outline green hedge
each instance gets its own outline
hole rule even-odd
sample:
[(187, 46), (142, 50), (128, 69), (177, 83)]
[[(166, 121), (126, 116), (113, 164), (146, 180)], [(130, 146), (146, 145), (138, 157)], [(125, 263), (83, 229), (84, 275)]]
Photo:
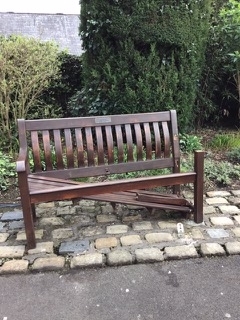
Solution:
[(180, 125), (185, 128), (192, 124), (196, 114), (194, 104), (203, 64), (211, 10), (211, 0), (166, 1), (160, 0), (149, 1), (143, 0), (91, 0), (81, 0), (81, 35), (85, 52), (83, 56), (83, 68), (84, 88), (81, 92), (79, 100), (81, 112), (94, 114), (144, 112), (171, 109), (177, 109), (179, 116)]

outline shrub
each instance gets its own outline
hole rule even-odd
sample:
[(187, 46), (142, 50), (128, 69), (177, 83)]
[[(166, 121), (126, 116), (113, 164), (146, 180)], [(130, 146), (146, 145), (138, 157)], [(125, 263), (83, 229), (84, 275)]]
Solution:
[(10, 185), (10, 179), (14, 177), (16, 177), (16, 172), (15, 163), (13, 163), (13, 158), (5, 154), (0, 150), (0, 192), (1, 190), (3, 191), (7, 190)]
[(83, 68), (84, 88), (79, 99), (82, 103), (81, 110), (87, 109), (89, 113), (95, 114), (144, 112), (177, 109), (179, 116), (179, 125), (184, 129), (192, 125), (195, 114), (194, 105), (197, 87), (204, 61), (204, 56), (208, 24), (211, 8), (211, 0), (197, 1), (193, 0), (183, 1), (155, 0), (150, 2), (145, 0), (137, 1), (133, 0), (123, 1), (94, 0), (90, 2), (86, 0), (81, 0), (81, 34), (85, 51), (83, 55)]
[(16, 147), (16, 123), (18, 118), (26, 118), (37, 102), (41, 94), (48, 86), (52, 78), (57, 77), (59, 68), (59, 64), (57, 60), (58, 48), (56, 44), (49, 42), (44, 42), (30, 38), (25, 38), (21, 36), (11, 36), (8, 38), (1, 36), (0, 40), (0, 125), (1, 145), (10, 151)]
[(230, 161), (237, 164), (240, 164), (240, 147), (236, 148), (227, 153), (227, 155)]
[(180, 134), (180, 148), (182, 152), (191, 153), (196, 150), (198, 150), (202, 149), (202, 146), (201, 142), (202, 138), (199, 137), (194, 135), (186, 134)]
[[(76, 94), (82, 87), (82, 57), (68, 54), (66, 52), (62, 52), (58, 55), (59, 67), (59, 78), (53, 79), (41, 96), (41, 100), (44, 105), (52, 106), (50, 111), (54, 110), (51, 115), (51, 117), (56, 117), (61, 116), (68, 117), (74, 116), (74, 110), (73, 101)], [(37, 110), (39, 111), (39, 107)]]
[(224, 186), (232, 184), (231, 183), (231, 179), (236, 179), (240, 178), (240, 166), (238, 165), (232, 165), (231, 163), (224, 161), (218, 162), (211, 160), (207, 159), (206, 158), (204, 167), (205, 177), (206, 179), (214, 182), (220, 186)]

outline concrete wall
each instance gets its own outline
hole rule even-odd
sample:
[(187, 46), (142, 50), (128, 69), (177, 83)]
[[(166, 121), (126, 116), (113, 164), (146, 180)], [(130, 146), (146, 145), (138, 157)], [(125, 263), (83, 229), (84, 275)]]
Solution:
[(13, 34), (18, 35), (22, 35), (35, 38), (44, 41), (55, 40), (59, 45), (61, 49), (67, 49), (70, 54), (79, 55), (82, 53), (81, 42), (79, 34), (79, 23), (80, 25), (79, 15), (69, 14), (44, 14), (22, 13), (0, 13), (0, 34), (8, 36)]

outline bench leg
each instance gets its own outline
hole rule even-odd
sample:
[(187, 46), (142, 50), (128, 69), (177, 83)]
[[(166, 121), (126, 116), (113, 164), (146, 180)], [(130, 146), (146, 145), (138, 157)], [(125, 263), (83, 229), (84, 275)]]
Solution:
[[(29, 198), (25, 199), (22, 200), (22, 207), (24, 220), (26, 236), (27, 240), (27, 249), (32, 249), (36, 247), (36, 242), (34, 228), (34, 224), (33, 222), (36, 216), (35, 213), (35, 209), (34, 205), (32, 205)], [(32, 208), (34, 208), (34, 211), (32, 211)]]
[(35, 204), (31, 204), (31, 208), (32, 212), (33, 222), (36, 222), (36, 211)]
[(204, 151), (195, 151), (194, 158), (194, 170), (196, 173), (196, 179), (194, 185), (194, 220), (197, 224), (203, 222), (203, 194), (204, 174)]

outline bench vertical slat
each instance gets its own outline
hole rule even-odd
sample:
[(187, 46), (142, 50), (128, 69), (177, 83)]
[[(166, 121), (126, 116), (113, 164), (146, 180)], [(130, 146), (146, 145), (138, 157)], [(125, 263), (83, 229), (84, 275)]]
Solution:
[(104, 151), (103, 140), (102, 127), (96, 127), (95, 129), (97, 144), (97, 151), (98, 161), (98, 165), (103, 165), (104, 163)]
[(70, 129), (64, 129), (65, 140), (66, 148), (67, 164), (68, 168), (74, 168), (74, 160), (73, 147), (71, 131)]
[(76, 142), (77, 148), (77, 154), (78, 166), (80, 167), (84, 167), (85, 165), (84, 152), (83, 139), (82, 134), (82, 130), (80, 128), (76, 128), (75, 131)]
[(57, 169), (62, 169), (64, 168), (63, 157), (63, 153), (61, 139), (60, 130), (55, 130), (57, 129), (53, 130), (54, 140), (56, 155), (56, 163)]
[(42, 167), (40, 155), (40, 150), (39, 143), (38, 132), (36, 131), (31, 131), (31, 136), (32, 148), (34, 164), (34, 171), (36, 172), (40, 172), (42, 171)]
[(144, 126), (144, 130), (146, 143), (146, 158), (147, 160), (151, 160), (152, 158), (152, 149), (151, 132), (149, 123), (144, 123), (143, 126)]
[(106, 139), (107, 143), (108, 157), (108, 164), (113, 164), (114, 162), (114, 147), (113, 140), (112, 127), (110, 126), (105, 126)]
[(159, 128), (159, 123), (157, 122), (153, 122), (154, 139), (155, 141), (155, 155), (156, 159), (162, 158), (161, 157), (161, 136)]
[[(177, 117), (175, 109), (170, 111), (171, 119), (171, 128), (172, 146), (174, 159), (174, 163), (173, 172), (176, 173), (180, 173), (180, 156), (179, 139), (177, 123)], [(173, 192), (176, 194), (180, 194), (180, 185), (175, 185), (173, 188)]]
[(87, 152), (88, 166), (94, 166), (94, 153), (93, 138), (92, 131), (91, 127), (87, 127), (86, 129), (85, 127), (86, 140), (87, 148)]
[(162, 122), (162, 126), (164, 139), (164, 157), (168, 158), (169, 156), (170, 158), (170, 135), (168, 126), (167, 122)]
[(142, 136), (141, 127), (139, 123), (135, 123), (134, 126), (136, 139), (137, 149), (137, 160), (139, 161), (143, 160), (143, 143)]
[(130, 124), (125, 124), (125, 129), (127, 144), (127, 160), (130, 161), (134, 161), (133, 152), (133, 142), (131, 126)]
[(124, 153), (123, 140), (123, 136), (122, 129), (120, 125), (116, 125), (115, 128), (116, 137), (117, 141), (118, 157), (118, 163), (123, 163), (124, 161)]
[(42, 133), (43, 145), (44, 149), (44, 153), (46, 168), (46, 170), (51, 170), (53, 169), (52, 160), (52, 156), (50, 140), (50, 134), (48, 130), (43, 130)]

